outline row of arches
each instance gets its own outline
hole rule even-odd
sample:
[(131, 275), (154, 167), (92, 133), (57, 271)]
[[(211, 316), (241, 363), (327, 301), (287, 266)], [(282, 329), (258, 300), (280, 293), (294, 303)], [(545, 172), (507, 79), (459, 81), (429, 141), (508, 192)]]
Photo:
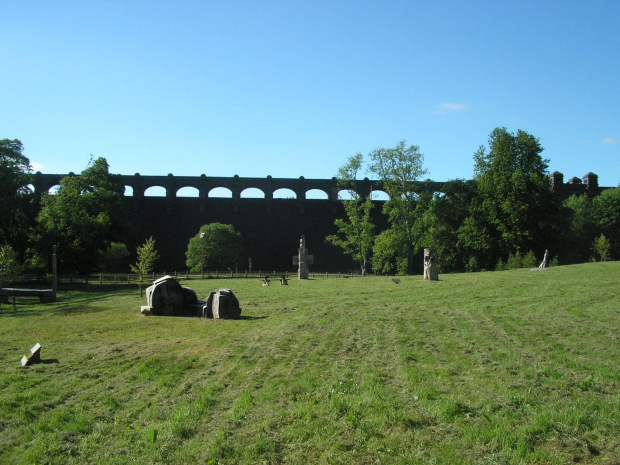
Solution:
[[(233, 198), (233, 192), (229, 189), (224, 187), (216, 187), (207, 192), (207, 198)], [(182, 198), (195, 198), (199, 197), (199, 189), (185, 186), (179, 189), (175, 192), (175, 197)], [(282, 188), (274, 191), (272, 195), (272, 199), (297, 199), (297, 195), (292, 189)], [(246, 188), (240, 192), (240, 198), (265, 198), (265, 192), (257, 188)], [(161, 186), (152, 186), (144, 191), (144, 197), (166, 197), (167, 193), (165, 188)], [(310, 189), (305, 192), (305, 199), (323, 199), (327, 200), (329, 197), (327, 193), (320, 189)], [(384, 191), (374, 191), (371, 199), (379, 201), (386, 201), (390, 198)], [(343, 190), (338, 193), (338, 200), (348, 200), (352, 199), (350, 192)], [(133, 190), (131, 186), (125, 186), (125, 197), (133, 196)]]
[[(212, 198), (233, 198), (233, 193), (230, 189), (223, 187), (217, 187), (212, 189), (207, 193), (207, 197)], [(175, 192), (175, 197), (182, 198), (199, 198), (199, 189), (187, 186), (179, 189)], [(292, 189), (282, 188), (273, 192), (273, 199), (297, 199), (297, 195)], [(165, 188), (161, 186), (151, 186), (144, 191), (144, 197), (166, 197), (167, 193)], [(240, 198), (265, 198), (265, 194), (261, 189), (255, 188), (247, 188), (240, 192)], [(311, 189), (306, 192), (306, 199), (329, 199), (328, 194), (324, 191), (320, 189)], [(372, 200), (379, 201), (385, 201), (389, 200), (389, 196), (385, 192), (377, 190), (372, 192)], [(350, 200), (353, 198), (347, 190), (341, 190), (338, 194), (338, 200)], [(134, 196), (133, 187), (125, 185), (125, 196), (130, 197)], [(57, 184), (48, 189), (49, 194), (54, 195), (59, 187)], [(30, 183), (27, 187), (30, 192), (34, 193), (35, 189)]]

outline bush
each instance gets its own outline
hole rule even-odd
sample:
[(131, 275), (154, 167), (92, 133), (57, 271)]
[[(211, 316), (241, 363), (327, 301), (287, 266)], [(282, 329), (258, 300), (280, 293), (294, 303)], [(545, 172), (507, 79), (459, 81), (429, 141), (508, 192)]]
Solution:
[(475, 256), (471, 256), (468, 262), (465, 267), (466, 271), (471, 272), (475, 272), (479, 271), (479, 268), (477, 259)]
[(535, 255), (533, 251), (530, 250), (523, 258), (522, 262), (522, 266), (525, 268), (531, 268), (536, 267), (538, 266), (538, 262)]
[(506, 269), (510, 270), (515, 269), (522, 268), (523, 266), (523, 260), (521, 256), (519, 251), (517, 251), (514, 255), (511, 253), (506, 263)]

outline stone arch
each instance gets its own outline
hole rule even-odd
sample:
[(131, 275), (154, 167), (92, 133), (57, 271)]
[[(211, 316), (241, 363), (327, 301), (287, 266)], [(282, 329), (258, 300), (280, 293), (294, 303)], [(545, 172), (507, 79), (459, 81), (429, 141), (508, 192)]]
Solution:
[(296, 192), (291, 189), (287, 188), (279, 188), (273, 192), (273, 198), (276, 199), (295, 199), (298, 197), (297, 196)]
[(144, 196), (147, 197), (166, 197), (167, 193), (165, 188), (162, 186), (153, 185), (155, 186), (150, 186), (144, 190)]
[(329, 194), (325, 191), (321, 189), (314, 188), (314, 189), (307, 190), (305, 193), (306, 199), (323, 199), (327, 200), (329, 198)]
[(48, 194), (52, 195), (56, 195), (58, 191), (60, 188), (60, 184), (56, 184), (54, 185), (49, 187), (47, 191)]
[(192, 186), (186, 186), (179, 188), (176, 192), (176, 197), (179, 198), (194, 198), (199, 197), (199, 189), (196, 188)]
[(232, 198), (232, 190), (226, 187), (219, 187), (219, 186), (213, 188), (209, 190), (208, 195), (208, 197), (213, 198)]
[(338, 192), (337, 196), (338, 200), (342, 201), (355, 200), (355, 193), (347, 189), (340, 189)]
[(134, 189), (133, 187), (129, 185), (125, 185), (124, 187), (125, 187), (124, 195), (125, 197), (134, 196)]
[(385, 191), (381, 190), (373, 190), (372, 193), (372, 197), (371, 197), (373, 201), (387, 201), (389, 200), (389, 196)]
[(265, 198), (265, 192), (262, 190), (258, 188), (253, 187), (249, 187), (244, 189), (243, 189), (240, 194), (241, 199), (242, 198)]

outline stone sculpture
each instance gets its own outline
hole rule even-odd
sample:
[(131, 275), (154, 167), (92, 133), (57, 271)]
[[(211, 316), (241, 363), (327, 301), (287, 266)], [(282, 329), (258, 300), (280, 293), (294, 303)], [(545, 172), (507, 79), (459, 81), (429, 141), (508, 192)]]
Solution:
[(145, 315), (168, 316), (194, 316), (218, 319), (236, 319), (240, 317), (241, 311), (238, 300), (230, 289), (220, 289), (212, 292), (206, 301), (199, 300), (194, 290), (183, 286), (175, 279), (170, 276), (165, 276), (153, 282), (154, 283), (146, 291), (147, 305), (141, 307), (141, 312)]
[(199, 301), (195, 291), (190, 288), (183, 287), (177, 280), (170, 276), (165, 276), (153, 282), (153, 285), (146, 289), (147, 305), (140, 308), (143, 314), (163, 316), (194, 316), (200, 313), (200, 309), (205, 305), (205, 301)]
[(216, 319), (237, 319), (240, 317), (242, 309), (240, 308), (238, 299), (230, 289), (220, 289), (210, 293), (208, 300), (207, 298), (205, 317)]
[(434, 249), (424, 249), (424, 280), (438, 280), (438, 276), (437, 261), (436, 253)]
[(298, 266), (298, 279), (309, 279), (309, 270), (308, 265), (314, 264), (314, 260), (313, 255), (309, 255), (306, 248), (305, 243), (305, 236), (302, 235), (300, 241), (300, 245), (297, 256), (293, 256), (293, 264)]

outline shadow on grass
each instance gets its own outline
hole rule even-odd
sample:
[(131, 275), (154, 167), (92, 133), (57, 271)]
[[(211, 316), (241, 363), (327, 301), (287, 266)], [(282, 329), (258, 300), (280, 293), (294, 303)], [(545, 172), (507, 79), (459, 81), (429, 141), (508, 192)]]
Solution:
[(261, 316), (250, 316), (242, 315), (237, 319), (242, 320), (258, 320), (268, 318), (268, 316), (267, 315)]

